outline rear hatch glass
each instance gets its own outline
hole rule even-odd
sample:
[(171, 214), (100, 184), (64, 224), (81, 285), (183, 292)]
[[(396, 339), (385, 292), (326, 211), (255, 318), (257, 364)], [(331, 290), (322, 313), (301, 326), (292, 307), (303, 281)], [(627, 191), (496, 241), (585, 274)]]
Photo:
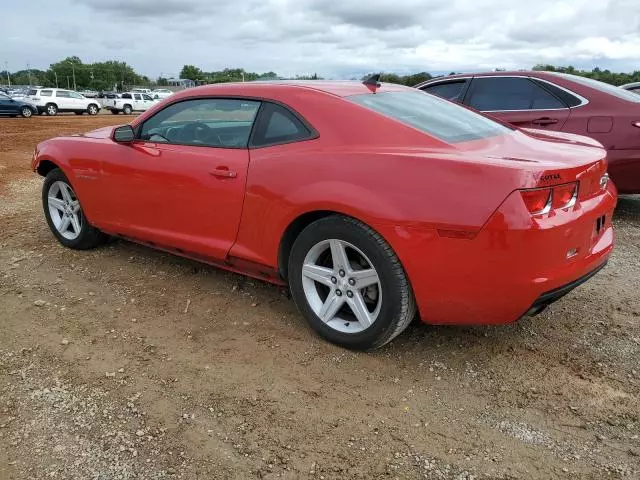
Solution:
[(447, 143), (455, 143), (481, 139), (511, 133), (511, 129), (486, 117), (444, 99), (417, 90), (409, 91), (359, 94), (346, 97), (351, 101), (360, 105), (422, 131)]

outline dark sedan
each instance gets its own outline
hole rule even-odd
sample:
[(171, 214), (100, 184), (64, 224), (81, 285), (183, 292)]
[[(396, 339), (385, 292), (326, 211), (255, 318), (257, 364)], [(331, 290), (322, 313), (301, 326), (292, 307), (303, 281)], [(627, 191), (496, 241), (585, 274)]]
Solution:
[(14, 99), (5, 94), (0, 92), (0, 115), (15, 117), (19, 115), (25, 118), (30, 118), (32, 115), (37, 114), (37, 108), (29, 103), (20, 100)]
[(554, 72), (526, 71), (511, 72), (496, 72), (462, 75), (455, 75), (433, 79), (415, 86), (424, 91), (466, 105), (517, 127), (559, 131), (588, 136), (598, 141), (606, 148), (609, 165), (609, 172), (620, 193), (640, 193), (640, 96), (627, 90), (587, 78)]

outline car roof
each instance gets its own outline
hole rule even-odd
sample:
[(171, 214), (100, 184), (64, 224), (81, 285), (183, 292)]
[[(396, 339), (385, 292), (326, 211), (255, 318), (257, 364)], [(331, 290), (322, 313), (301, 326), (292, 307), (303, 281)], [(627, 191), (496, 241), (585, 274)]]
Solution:
[(625, 88), (625, 89), (637, 87), (640, 87), (640, 82), (634, 82), (622, 85), (621, 84), (621, 88)]
[[(335, 81), (313, 80), (306, 81), (288, 80), (278, 80), (274, 81), (264, 81), (224, 83), (200, 86), (181, 91), (197, 95), (235, 94), (244, 95), (251, 91), (255, 95), (259, 94), (280, 93), (284, 90), (300, 89), (313, 90), (322, 92), (341, 97), (359, 94), (372, 93), (371, 89), (359, 81)], [(401, 85), (382, 83), (376, 92), (399, 91), (411, 91), (411, 88)]]

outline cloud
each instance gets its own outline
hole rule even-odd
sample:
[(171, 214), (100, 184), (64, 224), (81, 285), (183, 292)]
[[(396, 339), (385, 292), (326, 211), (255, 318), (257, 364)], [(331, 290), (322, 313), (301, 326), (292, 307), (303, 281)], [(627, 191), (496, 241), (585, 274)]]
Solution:
[(275, 71), (284, 75), (315, 73), (334, 78), (349, 78), (367, 72), (384, 70), (405, 73), (425, 70), (435, 72), (466, 71), (496, 68), (529, 68), (537, 63), (571, 64), (589, 69), (595, 66), (631, 71), (640, 63), (640, 11), (635, 0), (602, 0), (598, 2), (579, 0), (537, 0), (533, 2), (514, 2), (510, 0), (396, 0), (392, 1), (354, 0), (333, 1), (321, 0), (161, 0), (35, 0), (29, 1), (5, 0), (2, 13), (12, 21), (3, 24), (3, 40), (0, 44), (0, 61), (7, 60), (11, 69), (17, 70), (29, 63), (42, 68), (69, 55), (76, 55), (87, 61), (114, 59), (126, 61), (142, 73), (154, 76), (162, 73), (176, 75), (184, 64), (195, 64), (208, 71), (238, 66), (255, 71)]

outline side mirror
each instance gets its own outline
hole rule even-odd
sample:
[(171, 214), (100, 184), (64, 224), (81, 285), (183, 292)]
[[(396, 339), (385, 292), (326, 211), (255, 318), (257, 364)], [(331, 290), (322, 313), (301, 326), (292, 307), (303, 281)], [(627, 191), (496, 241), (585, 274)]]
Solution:
[(113, 140), (118, 143), (129, 143), (133, 142), (135, 138), (135, 134), (133, 128), (129, 125), (126, 125), (115, 128), (113, 132)]

